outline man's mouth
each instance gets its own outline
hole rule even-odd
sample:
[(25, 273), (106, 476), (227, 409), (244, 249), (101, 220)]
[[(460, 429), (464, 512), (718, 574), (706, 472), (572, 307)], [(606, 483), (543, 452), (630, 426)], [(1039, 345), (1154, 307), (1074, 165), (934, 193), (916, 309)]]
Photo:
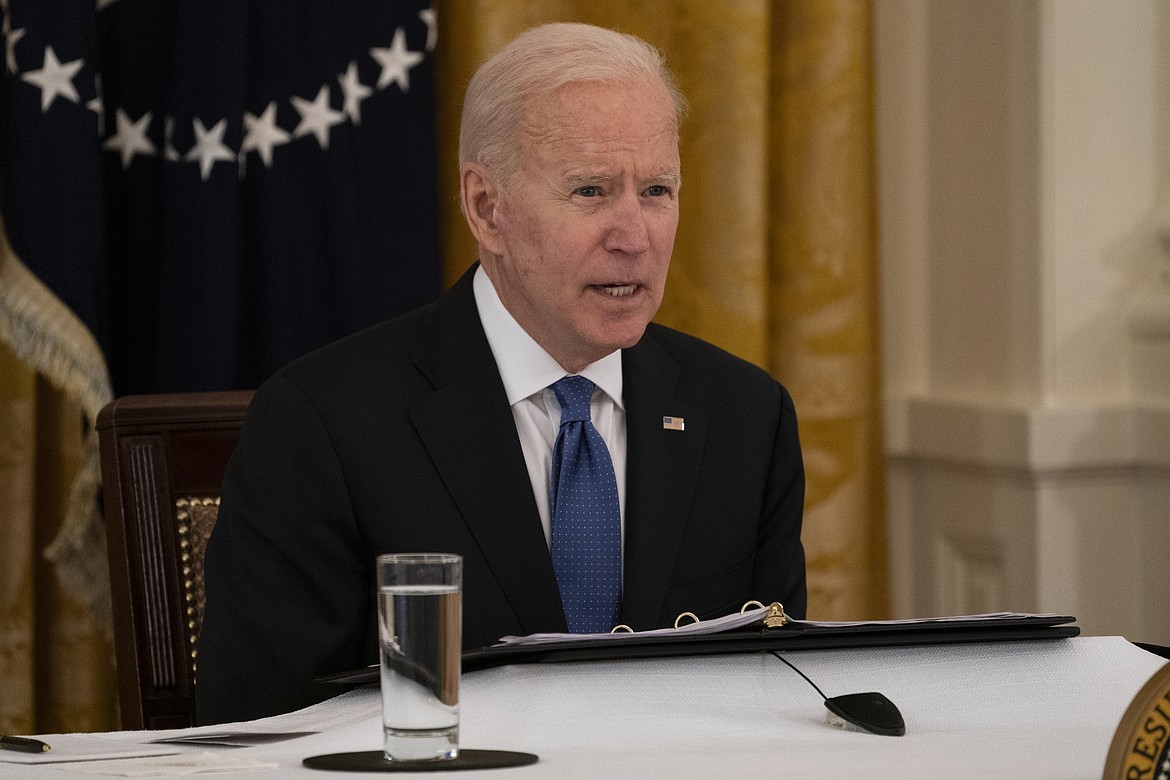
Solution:
[(618, 298), (627, 296), (632, 294), (637, 288), (637, 284), (611, 284), (609, 285), (601, 285), (600, 289), (612, 297)]

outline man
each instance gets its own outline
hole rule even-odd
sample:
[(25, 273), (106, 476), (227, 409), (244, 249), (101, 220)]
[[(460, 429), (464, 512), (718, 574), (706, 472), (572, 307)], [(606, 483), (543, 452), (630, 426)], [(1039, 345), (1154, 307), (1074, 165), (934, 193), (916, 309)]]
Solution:
[[(464, 558), (464, 646), (481, 647), (511, 633), (605, 630), (619, 622), (638, 630), (668, 626), (684, 610), (709, 618), (737, 610), (745, 600), (781, 601), (790, 614), (804, 616), (806, 596), (801, 527), (804, 481), (793, 405), (788, 393), (762, 370), (691, 337), (649, 323), (660, 304), (678, 220), (678, 126), (683, 104), (656, 50), (635, 38), (585, 25), (556, 24), (527, 31), (482, 67), (468, 87), (461, 129), (461, 203), (478, 245), (478, 263), (434, 305), (337, 342), (290, 365), (259, 388), (225, 480), (221, 512), (206, 555), (207, 603), (199, 652), (198, 705), (200, 722), (253, 718), (301, 707), (337, 692), (311, 683), (315, 676), (377, 662), (373, 562), (381, 552), (454, 551)], [(570, 450), (584, 459), (560, 469)], [(585, 410), (570, 420), (569, 405)]]

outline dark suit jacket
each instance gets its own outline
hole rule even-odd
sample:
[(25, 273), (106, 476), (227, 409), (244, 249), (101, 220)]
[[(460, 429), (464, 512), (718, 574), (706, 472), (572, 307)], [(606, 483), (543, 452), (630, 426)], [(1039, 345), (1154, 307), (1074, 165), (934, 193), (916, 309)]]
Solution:
[[(567, 630), (552, 565), (504, 387), (478, 317), (469, 273), (436, 303), (323, 348), (283, 368), (257, 391), (224, 482), (221, 511), (205, 555), (206, 611), (198, 652), (197, 716), (202, 723), (247, 719), (292, 710), (339, 692), (310, 683), (313, 677), (377, 662), (373, 562), (384, 552), (455, 552), (464, 558), (464, 647), (488, 646), (504, 635)], [(738, 609), (745, 600), (780, 601), (791, 615), (804, 617), (806, 598), (804, 554), (800, 539), (804, 478), (792, 400), (767, 373), (704, 342), (654, 324), (623, 358), (628, 453), (622, 621), (637, 630), (668, 626), (683, 610), (714, 617)], [(685, 417), (685, 432), (663, 429), (662, 416)]]

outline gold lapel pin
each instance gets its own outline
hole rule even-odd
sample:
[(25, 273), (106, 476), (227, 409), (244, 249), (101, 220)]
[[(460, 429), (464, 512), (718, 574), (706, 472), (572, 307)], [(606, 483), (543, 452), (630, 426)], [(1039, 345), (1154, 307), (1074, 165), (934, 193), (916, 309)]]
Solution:
[(681, 417), (676, 417), (664, 416), (662, 424), (664, 430), (684, 431), (685, 427), (685, 420)]

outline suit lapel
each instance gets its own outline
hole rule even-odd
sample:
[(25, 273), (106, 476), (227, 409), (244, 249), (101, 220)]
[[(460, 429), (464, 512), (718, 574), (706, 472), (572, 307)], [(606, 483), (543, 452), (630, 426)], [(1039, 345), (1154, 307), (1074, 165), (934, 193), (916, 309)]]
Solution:
[[(707, 414), (679, 395), (679, 368), (676, 362), (658, 347), (649, 330), (639, 344), (623, 353), (624, 395), (627, 429), (627, 487), (622, 621), (637, 630), (654, 627), (659, 619), (693, 497), (707, 429)], [(669, 430), (663, 426), (663, 416), (685, 418), (685, 431)]]
[[(412, 422), (525, 631), (565, 631), (566, 626), (552, 565), (503, 384), (477, 315), (471, 282), (474, 266), (430, 312), (416, 351), (416, 364), (435, 386), (435, 392), (409, 410)], [(679, 393), (679, 365), (657, 345), (650, 330), (640, 343), (622, 354), (627, 432), (627, 483), (622, 621), (639, 630), (658, 623), (692, 501), (706, 434), (708, 416)], [(685, 431), (664, 429), (663, 416), (685, 418)]]
[(471, 282), (474, 266), (432, 310), (421, 335), (415, 363), (436, 387), (434, 394), (411, 408), (410, 417), (438, 471), (475, 538), (496, 579), (526, 632), (565, 630), (565, 623), (550, 557), (504, 387), (478, 317)]

